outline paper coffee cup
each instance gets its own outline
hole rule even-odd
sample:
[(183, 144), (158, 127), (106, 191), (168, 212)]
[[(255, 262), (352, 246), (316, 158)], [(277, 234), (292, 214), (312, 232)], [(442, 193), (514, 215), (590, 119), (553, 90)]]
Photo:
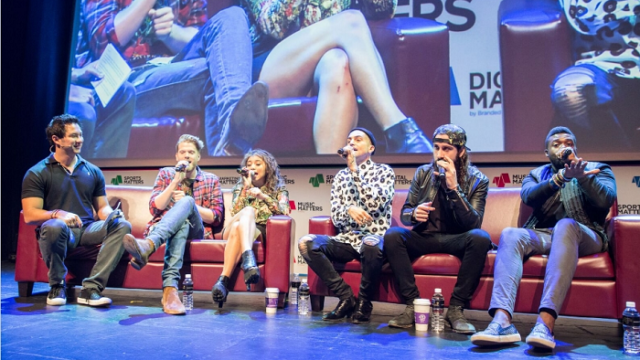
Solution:
[(279, 293), (279, 289), (277, 288), (266, 288), (265, 291), (265, 298), (266, 312), (269, 314), (275, 314), (277, 310), (278, 301)]
[(428, 331), (430, 310), (430, 305), (431, 303), (429, 299), (415, 299), (413, 303), (414, 303), (415, 318), (415, 325), (416, 331), (424, 332)]

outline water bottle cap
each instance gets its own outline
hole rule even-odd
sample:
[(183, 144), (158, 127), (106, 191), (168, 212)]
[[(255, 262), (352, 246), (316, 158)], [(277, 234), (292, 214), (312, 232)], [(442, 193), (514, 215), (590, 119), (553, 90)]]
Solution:
[(435, 293), (442, 293), (442, 292), (441, 288), (435, 288)]
[(308, 287), (307, 283), (302, 283), (298, 291), (300, 295), (309, 295), (310, 291), (309, 287)]
[(636, 307), (636, 303), (633, 301), (628, 301), (626, 302), (626, 306), (627, 308), (632, 307), (636, 308), (634, 307)]
[(186, 274), (185, 277), (186, 279), (190, 279), (191, 278), (191, 274)]

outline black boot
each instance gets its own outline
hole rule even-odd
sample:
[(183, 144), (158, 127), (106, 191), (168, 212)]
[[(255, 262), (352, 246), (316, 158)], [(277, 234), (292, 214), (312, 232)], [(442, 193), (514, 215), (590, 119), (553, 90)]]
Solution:
[(386, 153), (431, 153), (433, 149), (432, 145), (417, 125), (414, 119), (410, 118), (406, 118), (397, 124), (386, 130), (385, 129), (386, 149)]
[(260, 274), (253, 251), (252, 250), (248, 250), (242, 253), (242, 263), (241, 267), (244, 273), (244, 281), (247, 286), (247, 291), (250, 291), (250, 285), (258, 282), (260, 278)]
[(403, 313), (393, 318), (388, 322), (388, 326), (392, 327), (401, 328), (409, 328), (413, 326), (415, 322), (415, 312), (414, 305), (407, 305)]
[(356, 300), (353, 295), (348, 298), (343, 300), (340, 300), (338, 304), (334, 310), (327, 314), (323, 315), (323, 320), (330, 321), (340, 320), (351, 315), (356, 305)]
[(369, 321), (373, 307), (370, 301), (359, 297), (356, 307), (352, 316), (352, 322), (356, 324)]
[(445, 316), (445, 325), (450, 326), (453, 331), (458, 333), (467, 334), (472, 334), (476, 332), (476, 328), (466, 319), (463, 313), (463, 306), (450, 305), (447, 312)]
[(268, 112), (268, 86), (265, 82), (258, 81), (252, 85), (240, 99), (233, 110), (228, 120), (224, 125), (222, 131), (222, 135), (219, 142), (211, 155), (216, 156), (242, 156), (252, 148), (253, 144), (261, 138), (266, 127)]
[(229, 277), (221, 275), (218, 280), (214, 285), (212, 289), (212, 296), (214, 303), (218, 303), (219, 308), (222, 308), (223, 303), (225, 302), (228, 294), (228, 287)]

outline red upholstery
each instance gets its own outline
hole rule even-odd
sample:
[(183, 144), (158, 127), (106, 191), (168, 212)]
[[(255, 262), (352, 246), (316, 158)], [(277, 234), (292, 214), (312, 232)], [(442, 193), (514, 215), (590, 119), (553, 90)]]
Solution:
[[(431, 134), (437, 126), (450, 120), (449, 79), (449, 34), (446, 26), (437, 22), (420, 18), (399, 18), (369, 22), (373, 39), (384, 61), (390, 88), (395, 100), (404, 113), (414, 118), (425, 134)], [(256, 145), (277, 155), (287, 154), (308, 155), (316, 154), (312, 131), (317, 98), (298, 97), (296, 98), (274, 99), (269, 102), (269, 119), (267, 129)], [(136, 118), (133, 122), (128, 152), (128, 158), (173, 158), (174, 153), (170, 147), (159, 148), (147, 139), (162, 139), (168, 143), (174, 144), (182, 133), (190, 133), (205, 139), (204, 126), (200, 114), (173, 112), (157, 119)], [(382, 130), (373, 120), (364, 106), (360, 106), (360, 125), (372, 129), (376, 137), (383, 138)], [(209, 1), (208, 10), (210, 16), (232, 4), (230, 0)]]
[[(640, 255), (639, 237), (640, 231), (640, 216), (616, 216), (614, 203), (608, 230), (613, 251), (583, 257), (579, 259), (573, 282), (561, 311), (563, 315), (618, 318), (622, 312), (625, 301), (640, 299), (640, 283), (636, 280), (640, 270), (640, 266), (637, 260)], [(522, 226), (533, 210), (520, 202), (520, 188), (497, 189), (491, 188), (488, 195), (482, 228), (490, 234), (494, 243), (498, 243), (502, 228)], [(430, 296), (434, 288), (441, 287), (444, 294), (452, 294), (461, 262), (455, 256), (444, 254), (431, 254), (420, 257), (413, 262), (413, 269), (416, 276), (416, 283), (423, 296)], [(516, 312), (537, 313), (542, 293), (547, 256), (533, 256), (523, 263), (523, 276), (516, 301)], [(496, 251), (490, 251), (483, 270), (480, 285), (475, 293), (470, 305), (472, 309), (488, 309), (493, 285), (493, 269)], [(390, 302), (400, 302), (392, 272), (387, 264), (384, 265), (376, 300)], [(346, 264), (333, 264), (356, 294), (359, 288), (361, 267), (359, 261), (352, 261)], [(310, 218), (310, 233), (335, 235), (336, 231), (327, 215)], [(316, 299), (315, 304), (321, 304), (323, 297), (331, 294), (314, 272), (309, 268), (309, 281), (311, 292)], [(392, 225), (400, 224), (400, 210), (407, 196), (407, 190), (396, 190), (393, 202)], [(586, 299), (599, 299), (596, 301), (583, 301)]]
[[(262, 277), (261, 281), (252, 287), (252, 291), (263, 291), (265, 287), (278, 287), (284, 294), (288, 289), (290, 258), (290, 246), (293, 236), (293, 220), (287, 216), (273, 216), (267, 223), (267, 238), (256, 241), (253, 247)], [(210, 290), (222, 271), (223, 257), (225, 241), (221, 240), (192, 240), (187, 243), (182, 273), (191, 273), (194, 280), (194, 290)], [(48, 282), (46, 266), (42, 260), (35, 235), (35, 226), (25, 224), (21, 212), (15, 278), (20, 284), (21, 296), (29, 296), (33, 282)], [(132, 225), (132, 234), (140, 239), (151, 216), (148, 205), (152, 187), (116, 186), (107, 185), (109, 203), (114, 207), (119, 204), (127, 219)], [(129, 255), (125, 253), (120, 263), (109, 279), (108, 286), (130, 288), (158, 289), (162, 288), (161, 274), (163, 267), (164, 245), (151, 256), (148, 264), (140, 272), (128, 265)], [(69, 252), (65, 263), (69, 270), (67, 281), (71, 284), (79, 284), (89, 273), (95, 262), (99, 247), (80, 247)], [(237, 267), (232, 276), (233, 291), (246, 291), (241, 270)], [(231, 191), (223, 190), (226, 213), (225, 222), (232, 218), (228, 212), (231, 208)], [(223, 226), (217, 226), (215, 237), (220, 239)]]
[(553, 110), (550, 98), (550, 86), (557, 75), (572, 64), (571, 43), (571, 31), (557, 0), (511, 0), (501, 2), (498, 15), (499, 27), (505, 137), (505, 151), (510, 152), (539, 150), (540, 140), (545, 138), (553, 117)]

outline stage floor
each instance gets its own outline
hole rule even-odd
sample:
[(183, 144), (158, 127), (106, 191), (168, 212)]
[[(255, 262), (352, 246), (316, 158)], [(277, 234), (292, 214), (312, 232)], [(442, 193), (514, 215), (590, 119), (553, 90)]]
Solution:
[[(554, 352), (533, 351), (524, 341), (508, 347), (485, 349), (474, 347), (467, 336), (448, 332), (438, 335), (430, 332), (425, 335), (417, 334), (414, 330), (392, 329), (385, 325), (392, 315), (402, 311), (402, 306), (376, 303), (372, 321), (365, 325), (354, 325), (348, 322), (330, 323), (322, 321), (320, 312), (309, 318), (299, 318), (296, 313), (287, 309), (281, 310), (273, 317), (266, 317), (262, 294), (231, 294), (222, 311), (215, 310), (208, 292), (196, 292), (196, 309), (186, 316), (172, 316), (163, 314), (160, 303), (161, 292), (107, 289), (104, 293), (115, 301), (110, 308), (93, 308), (77, 305), (74, 300), (61, 307), (46, 306), (45, 300), (49, 285), (36, 283), (33, 297), (19, 299), (17, 285), (14, 281), (14, 263), (2, 262), (1, 292), (2, 304), (1, 359), (125, 359), (130, 358), (147, 360), (188, 358), (201, 359), (483, 359), (505, 358), (518, 359), (537, 357), (571, 359), (595, 359), (630, 358), (621, 353), (622, 340), (616, 320), (560, 318), (556, 330), (557, 347)], [(516, 325), (524, 340), (536, 318), (530, 315), (516, 315)], [(478, 329), (486, 327), (490, 317), (483, 311), (466, 311)], [(327, 298), (325, 309), (330, 310), (336, 305), (336, 299)]]

